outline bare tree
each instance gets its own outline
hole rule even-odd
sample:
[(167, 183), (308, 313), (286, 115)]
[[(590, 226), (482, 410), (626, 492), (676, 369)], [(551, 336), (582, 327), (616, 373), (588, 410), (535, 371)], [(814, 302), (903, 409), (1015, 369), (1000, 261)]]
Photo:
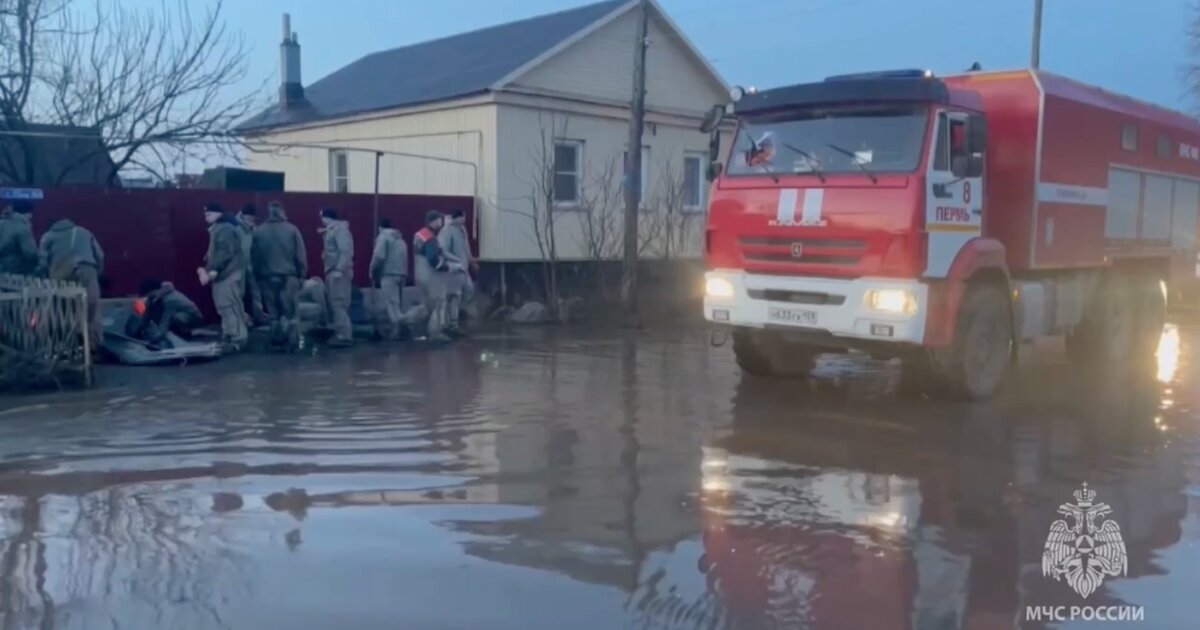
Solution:
[[(254, 93), (228, 98), (229, 91), (245, 78), (247, 50), (240, 36), (229, 31), (220, 16), (224, 0), (214, 0), (198, 14), (194, 2), (164, 0), (158, 9), (138, 9), (110, 2), (79, 2), (75, 0), (0, 0), (0, 134), (7, 130), (12, 140), (0, 143), (0, 174), (20, 183), (34, 180), (38, 165), (53, 165), (53, 171), (40, 176), (57, 184), (107, 152), (113, 161), (106, 174), (107, 183), (116, 183), (119, 170), (135, 167), (168, 179), (168, 169), (185, 157), (211, 157), (214, 151), (232, 153), (233, 144), (226, 132), (260, 103)], [(56, 132), (30, 132), (44, 124), (61, 126), (60, 135), (99, 137), (63, 161), (49, 161), (38, 155), (49, 143), (35, 141), (40, 136), (54, 136)]]
[(580, 225), (579, 245), (590, 259), (601, 260), (610, 260), (620, 255), (622, 247), (622, 210), (620, 206), (622, 202), (621, 173), (616, 157), (604, 163), (592, 177), (585, 177), (581, 190), (580, 212), (576, 214)]
[(579, 224), (578, 245), (588, 259), (593, 261), (593, 275), (595, 288), (605, 300), (616, 297), (618, 277), (609, 277), (605, 263), (617, 259), (623, 250), (623, 209), (622, 170), (615, 155), (593, 173), (588, 173), (581, 186), (579, 212), (573, 213)]
[(538, 133), (534, 143), (528, 148), (529, 172), (521, 174), (514, 165), (514, 174), (527, 188), (528, 194), (519, 200), (518, 207), (505, 207), (500, 210), (525, 218), (530, 228), (528, 235), (537, 248), (541, 262), (542, 285), (547, 307), (552, 316), (557, 316), (559, 305), (559, 256), (556, 225), (557, 218), (555, 186), (555, 163), (556, 139), (566, 136), (569, 120), (552, 114), (544, 115), (539, 113)]
[(64, 13), (67, 0), (55, 2), (31, 0), (0, 0), (0, 174), (15, 182), (31, 181), (36, 163), (30, 159), (35, 140), (26, 134), (28, 125), (26, 116), (39, 78), (36, 60), (41, 50), (40, 41), (56, 32), (50, 24)]
[(697, 213), (688, 211), (687, 184), (682, 169), (677, 169), (674, 161), (668, 158), (659, 163), (656, 185), (643, 218), (642, 231), (646, 234), (641, 254), (668, 259), (676, 258), (687, 253), (688, 247), (696, 237), (695, 228)]

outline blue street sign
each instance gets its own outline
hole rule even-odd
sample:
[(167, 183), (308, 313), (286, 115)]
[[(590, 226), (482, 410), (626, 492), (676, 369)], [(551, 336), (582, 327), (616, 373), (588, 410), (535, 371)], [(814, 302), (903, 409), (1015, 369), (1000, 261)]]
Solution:
[(40, 200), (44, 197), (42, 188), (0, 188), (0, 199), (9, 200)]

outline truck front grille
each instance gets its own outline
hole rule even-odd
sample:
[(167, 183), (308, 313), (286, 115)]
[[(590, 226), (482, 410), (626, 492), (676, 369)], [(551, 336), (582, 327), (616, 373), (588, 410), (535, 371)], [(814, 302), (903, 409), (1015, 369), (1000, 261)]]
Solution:
[(841, 295), (818, 292), (781, 290), (782, 289), (751, 289), (747, 292), (752, 299), (780, 302), (789, 302), (808, 305), (822, 305), (841, 306), (845, 301), (845, 296)]
[(864, 239), (843, 238), (759, 236), (746, 236), (738, 239), (743, 258), (748, 261), (772, 263), (812, 264), (829, 265), (858, 265), (867, 249), (867, 243)]

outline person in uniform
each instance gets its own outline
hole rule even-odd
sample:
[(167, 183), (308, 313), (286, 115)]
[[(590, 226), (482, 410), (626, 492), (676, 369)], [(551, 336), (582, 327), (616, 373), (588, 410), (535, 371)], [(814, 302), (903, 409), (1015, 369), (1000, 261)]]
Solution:
[(408, 273), (408, 249), (399, 231), (394, 228), (390, 219), (385, 218), (380, 221), (379, 230), (374, 246), (370, 269), (372, 284), (378, 287), (378, 294), (383, 306), (382, 310), (387, 320), (387, 337), (394, 340), (400, 338), (404, 316), (402, 309), (402, 292)]
[(353, 263), (353, 240), (347, 221), (341, 219), (334, 208), (326, 208), (321, 211), (323, 246), (323, 261), (330, 313), (334, 334), (328, 345), (335, 347), (347, 347), (353, 344), (353, 329), (349, 313), (352, 297)]
[(103, 336), (99, 305), (100, 295), (99, 277), (104, 268), (105, 254), (97, 239), (88, 229), (74, 224), (70, 219), (59, 219), (42, 236), (39, 247), (37, 273), (55, 280), (76, 283), (86, 290), (89, 342), (93, 349), (99, 349)]
[(190, 339), (195, 329), (203, 324), (203, 316), (198, 306), (184, 294), (176, 289), (172, 283), (160, 281), (156, 279), (146, 279), (141, 284), (138, 291), (140, 298), (134, 302), (134, 316), (126, 323), (126, 332), (128, 336), (145, 341), (156, 346), (162, 346), (167, 340), (167, 332), (172, 333), (184, 339)]
[(307, 253), (300, 230), (287, 220), (283, 205), (278, 202), (271, 202), (268, 206), (268, 219), (255, 230), (252, 241), (251, 254), (252, 266), (256, 275), (256, 283), (261, 293), (271, 326), (271, 340), (274, 345), (294, 349), (299, 345), (299, 332), (297, 318), (298, 303), (301, 283), (307, 272)]
[(459, 324), (462, 314), (463, 299), (471, 292), (472, 284), (469, 268), (474, 268), (474, 262), (471, 257), (467, 231), (465, 224), (465, 213), (461, 210), (455, 210), (451, 216), (451, 220), (442, 227), (438, 234), (438, 241), (447, 261), (449, 269), (447, 276), (445, 307), (446, 311), (444, 317), (447, 333), (452, 336), (460, 336), (461, 332)]
[(204, 206), (205, 219), (209, 226), (209, 247), (204, 260), (205, 266), (197, 270), (202, 285), (212, 285), (212, 298), (221, 320), (222, 338), (226, 352), (239, 352), (248, 341), (248, 330), (243, 301), (243, 276), (245, 268), (243, 254), (240, 221), (216, 202)]
[(427, 340), (432, 341), (447, 341), (445, 314), (445, 299), (448, 280), (449, 264), (438, 241), (437, 235), (444, 222), (443, 216), (438, 211), (431, 211), (426, 214), (426, 225), (415, 233), (413, 241), (414, 263), (414, 278), (416, 283), (422, 290), (429, 315), (427, 326)]
[(33, 207), (28, 201), (16, 201), (0, 210), (0, 273), (27, 275), (34, 272), (38, 263), (38, 247), (33, 235), (31, 223)]
[(251, 248), (256, 227), (257, 207), (253, 204), (245, 204), (237, 217), (239, 223), (243, 254), (246, 265), (243, 275), (244, 292), (244, 303), (248, 305), (247, 314), (247, 319), (255, 325), (263, 325), (270, 322), (264, 310), (263, 299), (254, 268), (254, 262), (251, 255)]

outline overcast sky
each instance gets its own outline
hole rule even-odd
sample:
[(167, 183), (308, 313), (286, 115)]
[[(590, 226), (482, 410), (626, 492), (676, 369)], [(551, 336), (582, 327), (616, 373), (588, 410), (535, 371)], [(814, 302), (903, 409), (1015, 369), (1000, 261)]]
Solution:
[[(729, 83), (767, 87), (811, 80), (830, 74), (890, 68), (929, 68), (942, 73), (960, 71), (976, 61), (991, 69), (1027, 66), (1034, 0), (659, 0), (663, 6)], [(578, 0), (523, 0), (519, 3), (474, 0), (226, 0), (225, 14), (230, 26), (242, 32), (252, 50), (251, 69), (254, 79), (246, 81), (245, 89), (253, 89), (264, 79), (277, 77), (280, 14), (290, 12), (301, 42), (303, 80), (307, 84), (368, 53), (585, 4)], [(1196, 112), (1198, 103), (1187, 95), (1181, 76), (1190, 54), (1185, 31), (1191, 0), (1045, 0), (1042, 67), (1113, 90), (1179, 109)], [(160, 0), (122, 0), (131, 4), (157, 5)]]
[[(901, 67), (929, 68), (944, 73), (962, 70), (977, 60), (986, 68), (1018, 67), (1028, 65), (1033, 0), (660, 0), (662, 5), (729, 83), (767, 87), (816, 79), (829, 74)], [(290, 12), (302, 46), (304, 83), (310, 83), (367, 53), (585, 4), (576, 0), (523, 0), (520, 4), (483, 0), (236, 0), (225, 3), (229, 25), (241, 30), (252, 48), (252, 71), (258, 79), (276, 74), (281, 12)], [(1189, 0), (1045, 0), (1042, 60), (1043, 68), (1171, 107), (1195, 112), (1197, 105), (1185, 92), (1181, 74), (1190, 57), (1185, 27), (1189, 14)]]

